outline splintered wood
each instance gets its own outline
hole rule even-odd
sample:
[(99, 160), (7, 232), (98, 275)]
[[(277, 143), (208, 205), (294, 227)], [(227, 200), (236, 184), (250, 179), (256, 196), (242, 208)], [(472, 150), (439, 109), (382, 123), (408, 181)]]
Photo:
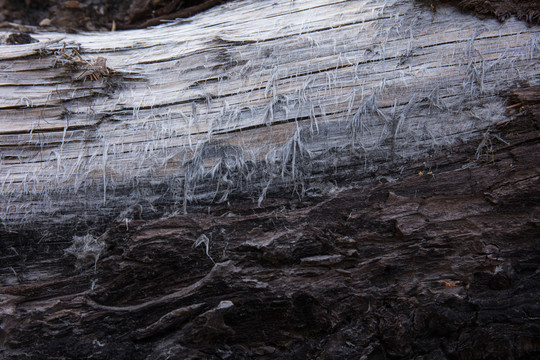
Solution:
[[(488, 126), (506, 119), (504, 91), (519, 84), (539, 85), (540, 29), (510, 18), (502, 24), (495, 20), (482, 20), (441, 5), (434, 13), (429, 6), (409, 1), (245, 1), (230, 2), (185, 21), (147, 29), (121, 32), (74, 34), (43, 33), (31, 34), (39, 43), (0, 46), (0, 221), (11, 228), (33, 221), (48, 223), (74, 221), (102, 214), (115, 217), (121, 210), (142, 202), (148, 207), (166, 204), (171, 212), (200, 202), (225, 201), (236, 193), (247, 194), (260, 203), (269, 192), (286, 189), (300, 194), (331, 181), (332, 176), (363, 178), (382, 167), (398, 171), (403, 162), (426, 156), (451, 143), (481, 133)], [(67, 50), (81, 55), (79, 60), (58, 61)]]

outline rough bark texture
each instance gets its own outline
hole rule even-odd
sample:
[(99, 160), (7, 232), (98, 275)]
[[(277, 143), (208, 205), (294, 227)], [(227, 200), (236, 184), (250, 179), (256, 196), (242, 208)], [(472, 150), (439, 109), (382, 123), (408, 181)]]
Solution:
[[(525, 20), (529, 23), (536, 24), (540, 23), (540, 3), (535, 0), (493, 0), (489, 1), (481, 0), (442, 0), (441, 3), (451, 3), (466, 11), (473, 12), (479, 16), (486, 17), (491, 16), (495, 17), (501, 21), (503, 21), (512, 16)], [(435, 4), (439, 1), (430, 1), (431, 4)]]
[(55, 29), (71, 32), (80, 31), (92, 31), (97, 30), (108, 31), (123, 28), (142, 28), (155, 25), (178, 18), (186, 18), (227, 1), (228, 0), (131, 0), (127, 1), (109, 0), (84, 0), (76, 1), (54, 0), (0, 0), (0, 25), (7, 25), (1, 22), (15, 22), (21, 25), (38, 26), (42, 28)]
[[(98, 238), (80, 237), (65, 251), (73, 231), (59, 230), (55, 242), (40, 238), (42, 234), (2, 233), (2, 267), (11, 271), (2, 273), (0, 346), (5, 359), (91, 358), (96, 359), (346, 359), (447, 359), (530, 359), (540, 355), (540, 326), (538, 296), (540, 289), (540, 179), (539, 175), (540, 153), (538, 88), (515, 91), (510, 119), (490, 128), (485, 134), (407, 167), (397, 181), (372, 183), (352, 188), (337, 187), (323, 196), (301, 200), (272, 198), (261, 208), (254, 208), (251, 202), (236, 200), (228, 206), (214, 206), (196, 213), (146, 221), (119, 222)], [(41, 273), (63, 274), (46, 282), (33, 281)]]

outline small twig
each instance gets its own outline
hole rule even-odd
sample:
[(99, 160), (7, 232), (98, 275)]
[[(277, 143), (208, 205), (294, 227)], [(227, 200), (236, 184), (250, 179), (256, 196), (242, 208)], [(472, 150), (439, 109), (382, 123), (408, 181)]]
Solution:
[(510, 109), (518, 107), (525, 105), (525, 103), (523, 102), (522, 102), (512, 105), (506, 107), (506, 109)]

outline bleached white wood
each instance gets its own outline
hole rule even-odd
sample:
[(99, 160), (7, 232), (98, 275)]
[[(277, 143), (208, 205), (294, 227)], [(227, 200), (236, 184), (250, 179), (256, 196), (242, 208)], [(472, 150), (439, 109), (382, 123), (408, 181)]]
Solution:
[[(198, 200), (220, 200), (237, 191), (262, 200), (267, 190), (288, 188), (304, 191), (326, 173), (345, 171), (349, 164), (356, 177), (382, 166), (393, 167), (485, 130), (487, 126), (506, 118), (503, 91), (522, 82), (539, 84), (539, 29), (510, 18), (506, 23), (480, 19), (441, 5), (435, 14), (426, 6), (411, 1), (264, 1), (247, 0), (231, 2), (189, 19), (149, 29), (107, 33), (62, 34), (45, 32), (32, 35), (41, 42), (25, 45), (0, 47), (0, 219), (5, 226), (16, 226), (31, 221), (63, 222), (82, 215), (113, 214), (144, 199), (146, 206), (168, 203), (172, 212)], [(87, 62), (103, 56), (114, 73), (97, 81), (79, 76), (85, 67), (65, 60), (71, 49), (76, 49)]]

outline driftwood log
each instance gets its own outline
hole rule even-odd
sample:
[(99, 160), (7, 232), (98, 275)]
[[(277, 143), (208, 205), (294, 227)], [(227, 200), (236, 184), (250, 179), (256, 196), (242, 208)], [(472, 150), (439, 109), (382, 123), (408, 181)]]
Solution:
[(540, 355), (540, 242), (540, 174), (540, 29), (512, 18), (502, 23), (463, 14), (449, 6), (407, 1), (246, 1), (228, 2), (195, 17), (144, 30), (104, 33), (65, 34), (45, 32), (31, 35), (38, 42), (0, 46), (0, 356), (9, 359), (261, 359), (280, 358), (303, 359), (429, 359), (532, 358)]

